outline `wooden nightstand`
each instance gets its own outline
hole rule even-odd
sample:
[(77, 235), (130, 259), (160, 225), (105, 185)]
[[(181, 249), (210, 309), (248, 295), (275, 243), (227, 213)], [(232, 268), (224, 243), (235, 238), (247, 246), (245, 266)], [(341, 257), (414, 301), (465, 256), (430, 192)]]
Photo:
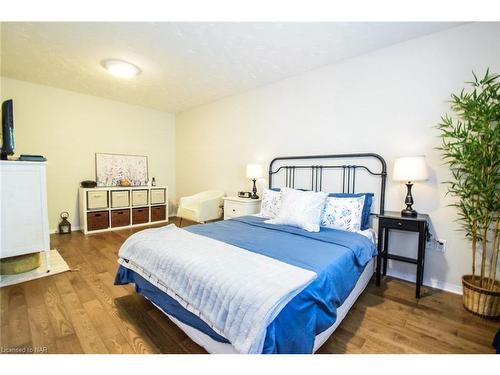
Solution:
[[(416, 298), (420, 298), (420, 291), (423, 280), (425, 256), (425, 246), (428, 234), (428, 226), (429, 216), (425, 214), (420, 214), (416, 217), (402, 217), (400, 212), (396, 212), (386, 211), (384, 215), (379, 215), (378, 232), (378, 251), (376, 275), (376, 286), (380, 285), (381, 271), (385, 277), (387, 270), (388, 259), (409, 263), (416, 264), (417, 268), (416, 281)], [(411, 258), (388, 253), (388, 248), (389, 234), (391, 229), (414, 232), (418, 232), (418, 249), (417, 258)]]
[(255, 214), (260, 213), (261, 199), (242, 198), (236, 197), (224, 197), (224, 220), (230, 219), (236, 217)]

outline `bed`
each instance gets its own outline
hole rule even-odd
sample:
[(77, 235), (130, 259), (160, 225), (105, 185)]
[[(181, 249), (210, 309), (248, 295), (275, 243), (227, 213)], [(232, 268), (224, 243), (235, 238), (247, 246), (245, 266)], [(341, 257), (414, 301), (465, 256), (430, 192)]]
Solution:
[[(180, 229), (173, 225), (141, 231), (128, 238), (120, 250), (119, 267), (114, 284), (134, 283), (136, 291), (149, 300), (164, 313), (194, 341), (211, 353), (313, 353), (330, 337), (366, 286), (373, 274), (376, 251), (375, 237), (372, 229), (356, 232), (325, 228), (315, 233), (291, 226), (271, 224), (264, 217), (254, 215)], [(318, 156), (282, 157), (274, 159), (269, 166), (269, 188), (283, 187), (316, 191), (337, 191), (343, 194), (355, 194), (357, 187), (366, 191), (379, 191), (373, 210), (383, 213), (384, 207), (386, 164), (380, 156), (375, 154), (342, 154)], [(338, 164), (336, 160), (349, 160)]]

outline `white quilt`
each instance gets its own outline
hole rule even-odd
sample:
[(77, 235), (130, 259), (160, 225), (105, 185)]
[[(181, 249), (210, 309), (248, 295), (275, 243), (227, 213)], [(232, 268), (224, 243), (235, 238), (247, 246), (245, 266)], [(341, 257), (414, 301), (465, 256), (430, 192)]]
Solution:
[(169, 225), (161, 228), (144, 230), (129, 237), (119, 250), (120, 264), (135, 271), (139, 271), (158, 287), (175, 299), (185, 308), (197, 315), (216, 332), (229, 340), (240, 353), (261, 353), (264, 342), (267, 327), (289, 301), (309, 284), (317, 275), (313, 272), (206, 237), (191, 233), (173, 225)]

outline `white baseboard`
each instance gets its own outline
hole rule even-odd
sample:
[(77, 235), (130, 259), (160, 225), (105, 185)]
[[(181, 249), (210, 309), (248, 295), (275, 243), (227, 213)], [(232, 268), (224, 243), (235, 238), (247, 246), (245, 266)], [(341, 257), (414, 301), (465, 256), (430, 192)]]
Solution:
[[(446, 282), (432, 278), (424, 278), (423, 284), (426, 286), (446, 291), (456, 294), (462, 295), (462, 285), (458, 285)], [(408, 274), (392, 269), (388, 269), (387, 272), (388, 275), (400, 279), (414, 283), (416, 282), (416, 274)]]

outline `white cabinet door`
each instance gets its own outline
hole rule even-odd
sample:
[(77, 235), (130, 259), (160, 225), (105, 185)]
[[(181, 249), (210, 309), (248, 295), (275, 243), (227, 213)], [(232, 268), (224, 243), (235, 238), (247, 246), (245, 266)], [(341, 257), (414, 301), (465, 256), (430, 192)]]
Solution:
[(0, 235), (0, 258), (8, 257), (43, 251), (49, 251), (49, 232), (48, 223), (45, 163), (41, 163), (14, 161), (1, 161), (0, 166), (0, 224), (1, 228)]

